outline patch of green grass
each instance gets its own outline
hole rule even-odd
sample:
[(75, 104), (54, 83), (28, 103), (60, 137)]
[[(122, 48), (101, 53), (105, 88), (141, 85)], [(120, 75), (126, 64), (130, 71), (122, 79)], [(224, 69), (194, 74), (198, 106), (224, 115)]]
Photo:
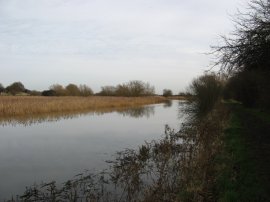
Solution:
[(255, 167), (256, 163), (255, 163), (254, 159), (250, 158), (250, 152), (249, 147), (246, 141), (244, 136), (245, 130), (242, 125), (241, 120), (238, 113), (241, 113), (241, 108), (239, 105), (238, 109), (233, 111), (229, 126), (225, 131), (224, 138), (224, 148), (216, 158), (217, 174), (216, 188), (217, 194), (217, 201), (224, 202), (233, 202), (262, 201), (263, 191), (264, 190), (262, 186), (258, 181)]

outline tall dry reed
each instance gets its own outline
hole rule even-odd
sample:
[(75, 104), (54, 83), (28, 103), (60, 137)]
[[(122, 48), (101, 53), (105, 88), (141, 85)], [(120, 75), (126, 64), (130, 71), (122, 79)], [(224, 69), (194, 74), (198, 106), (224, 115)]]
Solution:
[(84, 97), (52, 97), (30, 96), (0, 96), (0, 118), (6, 117), (23, 116), (28, 116), (53, 113), (63, 113), (89, 111), (96, 111), (104, 109), (116, 108), (133, 107), (151, 104), (164, 102), (166, 99), (160, 96), (144, 97), (134, 97), (130, 98), (126, 97), (104, 97), (100, 96)]

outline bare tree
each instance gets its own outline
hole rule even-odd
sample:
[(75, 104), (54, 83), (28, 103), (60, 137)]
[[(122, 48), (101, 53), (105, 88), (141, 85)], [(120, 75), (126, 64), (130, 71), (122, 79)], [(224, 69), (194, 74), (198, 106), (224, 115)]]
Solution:
[(117, 86), (115, 92), (116, 95), (121, 96), (131, 96), (131, 93), (128, 86), (125, 84), (120, 84), (118, 85)]
[(84, 84), (83, 84), (79, 86), (80, 95), (83, 96), (89, 96), (93, 95), (93, 90), (88, 86)]
[(101, 90), (99, 94), (105, 96), (115, 96), (116, 94), (116, 87), (112, 86), (104, 86), (100, 88), (102, 89)]
[(235, 24), (235, 30), (229, 37), (225, 36), (222, 37), (224, 44), (220, 46), (213, 46), (214, 52), (217, 58), (216, 65), (221, 65), (221, 70), (225, 71), (229, 73), (250, 70), (269, 70), (270, 66), (270, 0), (252, 0), (249, 5), (246, 13), (238, 12), (237, 16), (234, 20)]
[(235, 29), (233, 33), (227, 37), (228, 36), (223, 36), (223, 45), (213, 47), (217, 59), (216, 64), (221, 66), (221, 73), (226, 72), (231, 78), (227, 81), (227, 85), (224, 92), (226, 98), (232, 98), (237, 100), (249, 107), (257, 107), (270, 108), (270, 94), (269, 96), (270, 84), (269, 78), (270, 72), (270, 0), (251, 0), (245, 13), (239, 11), (234, 21), (235, 25)]

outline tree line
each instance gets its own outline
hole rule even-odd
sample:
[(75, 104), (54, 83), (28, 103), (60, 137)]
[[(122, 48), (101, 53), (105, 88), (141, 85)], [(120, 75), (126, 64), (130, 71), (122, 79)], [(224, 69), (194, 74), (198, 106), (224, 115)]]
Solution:
[(154, 95), (155, 93), (155, 87), (150, 85), (149, 83), (141, 82), (143, 81), (133, 80), (135, 81), (126, 82), (128, 83), (119, 84), (116, 86), (105, 86), (101, 87), (101, 90), (98, 94), (97, 92), (98, 95), (107, 96), (125, 96), (129, 97), (134, 96), (145, 96)]
[(270, 74), (270, 0), (253, 0), (249, 5), (247, 12), (243, 13), (239, 12), (235, 20), (235, 31), (228, 36), (223, 36), (223, 44), (219, 46), (213, 46), (214, 52), (217, 58), (216, 64), (221, 66), (221, 72), (226, 73), (228, 76), (224, 91), (224, 97), (227, 99), (235, 99), (241, 102), (248, 107), (270, 108), (270, 79), (269, 81)]
[(0, 83), (0, 93), (3, 95), (20, 95), (45, 96), (88, 96), (93, 95), (93, 92), (91, 88), (86, 85), (80, 85), (78, 86), (74, 84), (68, 84), (67, 86), (63, 87), (63, 86), (59, 84), (55, 84), (51, 86), (50, 86), (48, 90), (41, 91), (31, 90), (27, 89), (22, 83), (18, 81), (11, 84), (9, 86), (5, 87)]
[[(47, 90), (42, 91), (30, 90), (26, 88), (21, 82), (15, 82), (6, 87), (4, 87), (0, 82), (0, 94), (5, 95), (21, 95), (44, 96), (90, 96), (94, 95), (107, 96), (122, 96), (129, 97), (146, 96), (150, 96), (155, 95), (155, 87), (146, 82), (138, 80), (133, 80), (128, 82), (116, 85), (117, 86), (102, 86), (100, 92), (94, 93), (92, 89), (88, 86), (84, 84), (78, 85), (71, 83), (65, 86), (58, 84), (54, 84), (50, 86)], [(174, 95), (170, 89), (163, 89), (163, 96), (168, 97)]]

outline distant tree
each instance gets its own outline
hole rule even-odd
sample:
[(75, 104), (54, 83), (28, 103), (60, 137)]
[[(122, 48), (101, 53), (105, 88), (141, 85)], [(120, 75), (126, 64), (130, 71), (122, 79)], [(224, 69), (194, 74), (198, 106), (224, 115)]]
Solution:
[(149, 95), (154, 95), (155, 93), (155, 87), (150, 85), (149, 83), (144, 83), (144, 95), (151, 96)]
[(135, 81), (131, 81), (127, 83), (128, 88), (130, 93), (130, 96), (140, 96), (145, 95), (145, 83), (141, 82), (143, 81), (133, 80)]
[(116, 94), (116, 92), (117, 88), (113, 86), (104, 86), (102, 87), (101, 88), (101, 92), (100, 90), (99, 95), (106, 96), (115, 96)]
[(129, 82), (125, 84), (122, 84), (122, 86), (125, 86), (127, 93), (125, 94), (122, 95), (124, 96), (146, 96), (153, 95), (155, 92), (154, 87), (152, 86), (148, 83), (143, 82), (138, 80), (129, 81)]
[(120, 84), (118, 85), (117, 86), (115, 91), (115, 95), (122, 96), (131, 96), (131, 93), (129, 87), (125, 84)]
[(116, 87), (112, 86), (106, 86), (102, 87), (100, 93), (98, 93), (99, 95), (110, 96), (126, 96), (128, 97), (133, 96), (131, 97), (140, 96), (145, 96), (154, 95), (155, 91), (154, 87), (147, 83), (141, 82), (143, 81), (133, 80), (135, 81), (130, 81), (126, 83), (117, 85)]
[(163, 95), (164, 97), (168, 97), (173, 95), (172, 90), (168, 89), (164, 89), (163, 91)]
[(0, 93), (5, 91), (5, 90), (4, 86), (0, 83)]
[(18, 93), (26, 92), (24, 91), (26, 90), (24, 86), (21, 82), (15, 82), (13, 83), (7, 87), (6, 86), (6, 91), (11, 94), (14, 95)]
[(79, 86), (79, 91), (81, 96), (90, 96), (94, 94), (92, 89), (88, 86), (84, 84)]
[(57, 96), (57, 93), (53, 90), (45, 90), (40, 94), (43, 96)]
[(67, 91), (66, 90), (62, 85), (58, 84), (54, 84), (48, 89), (55, 91), (57, 97), (58, 96), (66, 96), (67, 95)]
[(80, 90), (78, 86), (74, 84), (71, 84), (67, 85), (65, 89), (66, 89), (66, 91), (67, 95), (74, 96), (79, 96), (81, 94)]

